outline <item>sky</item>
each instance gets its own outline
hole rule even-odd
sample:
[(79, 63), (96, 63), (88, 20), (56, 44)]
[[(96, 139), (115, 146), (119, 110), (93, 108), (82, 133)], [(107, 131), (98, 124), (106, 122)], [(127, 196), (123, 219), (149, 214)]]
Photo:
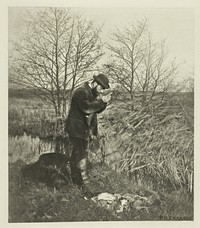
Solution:
[[(141, 19), (146, 18), (152, 35), (154, 40), (160, 40), (164, 38), (167, 40), (168, 47), (169, 51), (169, 56), (172, 60), (175, 58), (177, 62), (181, 64), (178, 76), (180, 78), (184, 77), (193, 72), (194, 56), (194, 13), (193, 9), (187, 8), (118, 8), (77, 8), (71, 8), (71, 12), (78, 12), (89, 19), (94, 20), (98, 24), (105, 23), (102, 32), (102, 37), (103, 41), (108, 41), (109, 34), (117, 27), (118, 28)], [(24, 30), (23, 21), (25, 16), (25, 12), (26, 8), (22, 7), (10, 7), (8, 16), (9, 38), (17, 39), (19, 34)], [(28, 9), (34, 11), (34, 8), (30, 8)]]

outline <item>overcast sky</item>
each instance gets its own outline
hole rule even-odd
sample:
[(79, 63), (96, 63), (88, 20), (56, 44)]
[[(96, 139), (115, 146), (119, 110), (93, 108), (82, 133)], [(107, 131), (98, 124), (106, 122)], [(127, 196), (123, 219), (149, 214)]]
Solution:
[[(103, 38), (106, 42), (110, 32), (116, 27), (121, 27), (137, 20), (140, 20), (147, 17), (148, 24), (151, 32), (154, 38), (159, 40), (163, 38), (167, 39), (170, 55), (171, 59), (176, 58), (177, 62), (182, 63), (182, 69), (179, 74), (179, 77), (185, 76), (186, 73), (192, 71), (193, 64), (194, 58), (194, 14), (193, 9), (175, 8), (168, 9), (162, 8), (153, 9), (123, 8), (72, 8), (72, 11), (79, 12), (84, 16), (89, 18), (93, 20), (98, 23), (104, 23), (102, 38)], [(8, 20), (9, 24), (9, 38), (13, 37), (17, 38), (19, 34), (23, 31), (23, 23), (25, 8), (17, 7), (9, 8), (9, 16)]]

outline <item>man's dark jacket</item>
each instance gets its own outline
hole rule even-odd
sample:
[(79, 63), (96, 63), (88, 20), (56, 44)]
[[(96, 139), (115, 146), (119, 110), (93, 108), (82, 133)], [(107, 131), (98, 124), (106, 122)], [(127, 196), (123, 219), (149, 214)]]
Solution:
[(67, 121), (67, 130), (69, 134), (70, 138), (71, 137), (81, 138), (86, 140), (89, 138), (90, 134), (97, 135), (97, 113), (99, 113), (103, 111), (106, 107), (106, 103), (101, 100), (102, 99), (97, 100), (95, 96), (93, 95), (92, 91), (87, 82), (75, 90), (72, 97), (71, 105)]

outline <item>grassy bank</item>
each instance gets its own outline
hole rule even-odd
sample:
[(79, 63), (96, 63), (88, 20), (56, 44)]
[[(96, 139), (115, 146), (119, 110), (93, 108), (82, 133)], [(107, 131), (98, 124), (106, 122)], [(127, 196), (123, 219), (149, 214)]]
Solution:
[[(40, 184), (30, 184), (22, 189), (18, 184), (19, 170), (24, 164), (23, 160), (19, 160), (9, 165), (9, 222), (59, 222), (82, 221), (137, 221), (160, 220), (193, 220), (193, 200), (185, 191), (175, 191), (170, 194), (160, 194), (161, 204), (157, 205), (157, 204), (151, 206), (148, 211), (144, 210), (135, 210), (133, 209), (127, 212), (119, 214), (119, 216), (115, 216), (109, 211), (96, 205), (93, 201), (84, 199), (81, 191), (74, 186), (70, 185), (62, 191), (56, 192), (52, 189)], [(97, 181), (101, 186), (101, 191), (105, 192), (123, 194), (127, 193), (136, 194), (143, 196), (147, 196), (152, 193), (152, 189), (144, 185), (139, 185), (129, 180), (129, 178), (121, 174), (117, 174), (105, 165), (95, 164), (90, 170), (91, 179)]]

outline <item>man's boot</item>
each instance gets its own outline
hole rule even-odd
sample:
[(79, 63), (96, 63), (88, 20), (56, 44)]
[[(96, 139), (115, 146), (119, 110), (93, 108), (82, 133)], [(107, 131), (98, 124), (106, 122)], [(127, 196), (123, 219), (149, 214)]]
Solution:
[(83, 159), (79, 162), (80, 170), (81, 170), (81, 174), (83, 181), (83, 192), (86, 196), (91, 197), (96, 195), (100, 193), (99, 186), (96, 184), (91, 182), (88, 175), (87, 166), (87, 159), (85, 158)]
[(80, 169), (77, 164), (75, 160), (76, 159), (72, 159), (72, 157), (70, 161), (71, 174), (71, 178), (74, 185), (81, 187), (83, 184), (83, 182)]

